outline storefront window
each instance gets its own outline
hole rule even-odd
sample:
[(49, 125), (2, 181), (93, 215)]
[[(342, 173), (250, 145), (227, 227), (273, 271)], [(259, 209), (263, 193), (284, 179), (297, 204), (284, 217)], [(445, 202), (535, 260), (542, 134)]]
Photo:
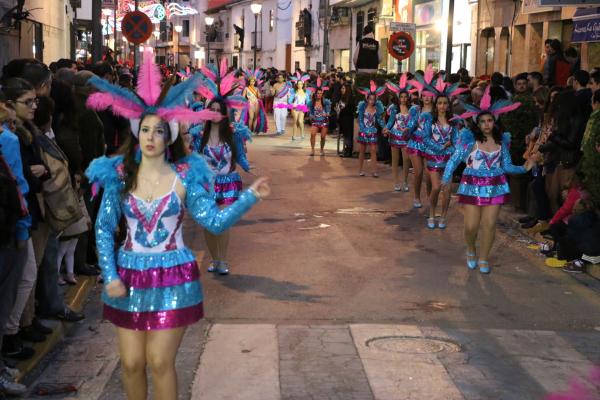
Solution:
[(428, 64), (432, 64), (435, 69), (440, 69), (440, 63), (441, 51), (440, 47), (441, 39), (440, 32), (433, 27), (428, 29), (417, 30), (416, 35), (415, 66), (416, 69), (425, 70)]

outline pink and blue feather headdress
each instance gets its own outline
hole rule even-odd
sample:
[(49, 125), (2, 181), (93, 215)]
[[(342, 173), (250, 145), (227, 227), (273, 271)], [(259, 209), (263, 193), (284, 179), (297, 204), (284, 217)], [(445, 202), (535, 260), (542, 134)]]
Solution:
[(305, 83), (310, 80), (310, 75), (306, 74), (301, 74), (301, 73), (297, 71), (296, 74), (291, 76), (290, 80), (294, 85), (301, 81), (301, 82)]
[(239, 92), (240, 80), (235, 77), (235, 71), (228, 72), (228, 63), (225, 57), (221, 60), (219, 68), (213, 65), (203, 66), (201, 70), (203, 77), (201, 83), (196, 90), (200, 94), (207, 99), (207, 105), (214, 102), (223, 102), (229, 108), (240, 109), (244, 107), (247, 101)]
[(366, 99), (369, 95), (374, 95), (377, 97), (376, 98), (382, 95), (385, 91), (385, 86), (380, 86), (379, 88), (373, 80), (372, 79), (368, 88), (358, 88), (357, 91), (358, 92), (364, 95)]
[(419, 90), (415, 88), (408, 82), (408, 74), (405, 72), (400, 76), (398, 85), (390, 81), (386, 81), (386, 85), (387, 89), (399, 96), (401, 92), (413, 93)]
[(90, 95), (86, 103), (89, 108), (96, 110), (105, 110), (110, 108), (114, 114), (130, 119), (132, 133), (137, 139), (139, 132), (139, 125), (145, 115), (157, 115), (169, 124), (171, 132), (171, 141), (175, 140), (179, 131), (179, 122), (190, 123), (197, 123), (208, 120), (217, 120), (221, 118), (220, 113), (209, 110), (204, 110), (197, 112), (186, 107), (186, 101), (203, 78), (198, 73), (174, 87), (169, 81), (161, 89), (162, 76), (158, 67), (154, 62), (154, 57), (152, 48), (148, 46), (138, 74), (137, 93), (115, 85), (95, 76), (87, 82), (95, 87), (100, 91)]
[(502, 114), (512, 111), (521, 106), (521, 102), (514, 102), (514, 103), (507, 99), (500, 99), (493, 103), (492, 102), (490, 92), (490, 85), (488, 85), (480, 102), (479, 107), (473, 104), (469, 104), (461, 101), (466, 111), (462, 114), (451, 119), (466, 119), (470, 117), (475, 121), (478, 115), (485, 113), (490, 113), (496, 119)]
[(421, 95), (421, 96), (426, 95), (424, 96), (435, 97), (435, 93), (431, 90), (433, 85), (433, 79), (435, 74), (433, 68), (432, 64), (429, 64), (426, 69), (423, 75), (419, 73), (415, 73), (415, 79), (409, 81), (410, 84), (417, 88)]
[(243, 72), (247, 82), (249, 83), (250, 79), (253, 78), (255, 79), (257, 88), (258, 87), (263, 85), (264, 72), (259, 69), (252, 70), (250, 69), (244, 69)]

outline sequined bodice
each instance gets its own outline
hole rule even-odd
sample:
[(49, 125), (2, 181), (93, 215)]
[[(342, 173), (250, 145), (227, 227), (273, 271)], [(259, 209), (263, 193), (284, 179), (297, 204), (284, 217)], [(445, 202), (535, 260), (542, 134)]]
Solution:
[(218, 175), (225, 175), (231, 172), (231, 163), (232, 153), (230, 148), (228, 144), (221, 144), (214, 146), (206, 145), (202, 151), (202, 155), (205, 160), (208, 164), (211, 169)]
[(325, 117), (325, 115), (324, 110), (322, 106), (316, 106), (315, 104), (314, 109), (314, 118), (320, 118)]
[(487, 152), (482, 150), (476, 145), (472, 152), (469, 155), (467, 162), (467, 167), (472, 168), (476, 170), (491, 170), (496, 169), (501, 167), (501, 149), (491, 152)]
[(363, 123), (365, 127), (369, 128), (377, 126), (376, 125), (376, 111), (372, 112), (372, 113), (365, 110), (364, 115)]
[(405, 114), (397, 113), (395, 117), (395, 122), (393, 128), (395, 130), (400, 131), (405, 129), (408, 128), (408, 125), (410, 117), (409, 114)]
[(293, 104), (296, 105), (302, 105), (306, 104), (306, 95), (303, 91), (302, 93), (298, 92), (297, 92), (294, 98)]
[(255, 103), (258, 101), (258, 97), (251, 87), (248, 87), (246, 91), (246, 96), (249, 102), (251, 103)]
[(452, 126), (448, 125), (447, 126), (443, 126), (435, 122), (432, 127), (432, 137), (435, 142), (442, 144), (444, 144), (451, 140)]
[(180, 199), (174, 189), (175, 182), (172, 189), (169, 193), (150, 202), (148, 202), (130, 193), (123, 201), (123, 210), (127, 225), (127, 237), (124, 250), (146, 253), (157, 253), (184, 248), (181, 226), (184, 214), (184, 208)]

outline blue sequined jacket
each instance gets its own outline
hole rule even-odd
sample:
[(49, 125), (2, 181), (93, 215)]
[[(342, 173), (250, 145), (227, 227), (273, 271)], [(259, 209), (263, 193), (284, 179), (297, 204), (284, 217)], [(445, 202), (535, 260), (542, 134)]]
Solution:
[[(184, 202), (186, 209), (195, 221), (214, 234), (222, 233), (238, 221), (259, 200), (250, 189), (245, 190), (234, 204), (221, 210), (215, 202), (214, 183), (214, 175), (204, 160), (197, 154), (192, 154), (171, 165), (186, 190)], [(123, 200), (122, 193), (125, 175), (122, 156), (98, 158), (91, 163), (85, 174), (94, 186), (99, 185), (104, 190), (95, 228), (98, 254), (105, 284), (120, 277), (117, 273), (115, 243), (115, 234), (121, 217), (123, 213)]]
[(516, 166), (512, 164), (510, 152), (510, 145), (511, 135), (507, 132), (503, 133), (501, 147), (500, 163), (498, 167), (491, 168), (474, 168), (468, 164), (468, 160), (475, 147), (476, 142), (473, 134), (469, 129), (465, 128), (460, 133), (459, 141), (455, 148), (454, 152), (447, 164), (443, 174), (442, 181), (445, 185), (451, 181), (453, 173), (461, 162), (466, 162), (467, 166), (463, 172), (463, 176), (485, 177), (489, 178), (509, 174), (521, 174), (526, 172), (526, 168), (522, 166)]
[(359, 102), (357, 109), (358, 109), (358, 118), (359, 132), (370, 134), (377, 133), (377, 125), (383, 128), (387, 125), (384, 120), (385, 109), (381, 101), (377, 100), (375, 104), (376, 114), (376, 124), (373, 126), (367, 127), (364, 123), (365, 114), (367, 105), (366, 101), (362, 100), (364, 101)]

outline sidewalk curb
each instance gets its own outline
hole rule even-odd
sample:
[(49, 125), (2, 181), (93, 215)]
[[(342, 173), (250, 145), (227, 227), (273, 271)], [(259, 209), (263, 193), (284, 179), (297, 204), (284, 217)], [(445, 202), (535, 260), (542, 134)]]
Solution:
[[(518, 217), (516, 213), (511, 209), (503, 209), (499, 216), (499, 222), (500, 222), (518, 231), (523, 235), (536, 242), (540, 242), (540, 238), (535, 236), (535, 234), (532, 234), (530, 230), (521, 228), (521, 225), (518, 221)], [(588, 264), (586, 269), (586, 273), (596, 279), (600, 280), (600, 264), (592, 265), (594, 264)]]
[[(55, 348), (73, 327), (73, 323), (64, 322), (59, 320), (53, 328), (52, 334), (48, 335), (45, 341), (40, 343), (35, 343), (31, 346), (35, 351), (34, 356), (28, 360), (18, 362), (16, 366), (20, 372), (16, 380), (18, 382), (22, 381), (45, 357), (49, 353)], [(81, 311), (90, 292), (96, 283), (96, 276), (90, 276), (88, 277), (79, 277), (77, 285), (68, 289), (65, 294), (65, 304), (75, 311)]]

